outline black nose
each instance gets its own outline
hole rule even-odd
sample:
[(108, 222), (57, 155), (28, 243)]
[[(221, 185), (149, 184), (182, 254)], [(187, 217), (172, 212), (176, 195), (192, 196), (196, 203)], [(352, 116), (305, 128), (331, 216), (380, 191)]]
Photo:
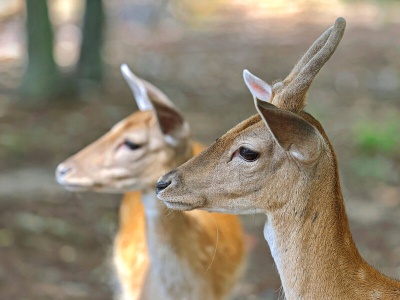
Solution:
[(156, 187), (156, 192), (157, 194), (166, 188), (171, 184), (171, 181), (169, 180), (167, 181), (161, 180), (157, 182)]

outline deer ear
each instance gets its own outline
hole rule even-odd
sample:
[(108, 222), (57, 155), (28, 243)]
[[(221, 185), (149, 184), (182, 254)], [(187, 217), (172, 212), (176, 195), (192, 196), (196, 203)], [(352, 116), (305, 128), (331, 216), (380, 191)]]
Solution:
[(273, 105), (267, 102), (257, 101), (256, 106), (257, 110), (267, 127), (270, 131), (278, 144), (286, 151), (290, 153), (295, 159), (305, 164), (311, 164), (317, 160), (321, 153), (321, 138), (316, 128), (310, 124), (298, 115), (288, 111), (280, 109)]
[(147, 90), (142, 80), (133, 73), (130, 69), (127, 64), (122, 64), (120, 68), (122, 74), (124, 78), (128, 84), (133, 94), (139, 109), (139, 110), (144, 111), (151, 110), (153, 109), (152, 104), (148, 97)]
[(165, 138), (166, 142), (174, 146), (178, 145), (181, 141), (189, 135), (189, 127), (179, 112), (165, 94), (163, 93), (156, 87), (133, 74), (133, 73), (125, 63), (121, 67), (121, 71), (124, 77), (131, 89), (140, 110), (145, 111), (152, 110), (155, 114), (160, 129)]
[(167, 105), (163, 103), (157, 102), (152, 102), (154, 111), (157, 118), (159, 127), (160, 127), (161, 131), (165, 137), (166, 142), (173, 146), (177, 146), (181, 140), (185, 139), (189, 134), (189, 127), (187, 123), (180, 114), (175, 107)]
[(272, 91), (271, 87), (268, 84), (245, 69), (243, 72), (243, 77), (246, 85), (250, 91), (254, 98), (258, 99), (263, 101), (270, 102)]

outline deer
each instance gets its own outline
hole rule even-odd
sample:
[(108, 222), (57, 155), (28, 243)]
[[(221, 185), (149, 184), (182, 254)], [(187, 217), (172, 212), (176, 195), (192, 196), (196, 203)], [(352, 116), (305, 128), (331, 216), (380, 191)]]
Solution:
[(320, 123), (310, 114), (304, 111), (307, 92), (315, 76), (335, 51), (344, 33), (346, 21), (339, 17), (334, 24), (316, 40), (285, 79), (270, 85), (247, 70), (243, 72), (244, 80), (253, 97), (257, 113), (231, 129), (197, 156), (161, 177), (156, 185), (157, 196), (171, 209), (189, 211), (193, 209), (236, 214), (261, 213), (267, 216), (264, 228), (264, 236), (269, 246), (280, 277), (286, 299), (400, 299), (400, 282), (384, 275), (371, 266), (361, 257), (353, 240), (349, 227), (339, 180), (337, 159), (333, 147)]
[(119, 228), (114, 242), (113, 261), (121, 292), (117, 299), (129, 300), (140, 299), (199, 299), (226, 299), (238, 281), (244, 269), (246, 254), (244, 246), (244, 235), (238, 216), (226, 214), (216, 214), (203, 211), (182, 212), (167, 209), (156, 197), (153, 187), (161, 175), (185, 162), (205, 148), (199, 143), (192, 141), (189, 126), (182, 115), (168, 97), (155, 86), (134, 74), (127, 65), (123, 63), (121, 71), (133, 94), (138, 106), (139, 110), (113, 126), (109, 132), (57, 166), (56, 174), (57, 182), (68, 190), (77, 191), (89, 191), (101, 193), (124, 193), (119, 213)]

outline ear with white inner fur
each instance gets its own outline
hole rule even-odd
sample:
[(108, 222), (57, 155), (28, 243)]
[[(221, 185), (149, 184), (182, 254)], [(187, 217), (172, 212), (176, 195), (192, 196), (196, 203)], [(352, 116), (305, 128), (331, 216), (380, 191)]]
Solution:
[(131, 89), (140, 110), (145, 111), (151, 110), (154, 111), (156, 117), (161, 131), (165, 138), (166, 142), (173, 146), (178, 145), (180, 141), (189, 135), (189, 127), (179, 112), (165, 94), (161, 92), (158, 88), (136, 76), (133, 73), (125, 63), (121, 67), (121, 71), (124, 77)]
[(320, 135), (315, 127), (310, 124), (298, 115), (289, 111), (280, 109), (269, 103), (261, 101), (257, 101), (256, 106), (257, 110), (267, 127), (274, 137), (276, 141), (284, 150), (289, 152), (295, 159), (305, 164), (311, 164), (317, 160), (320, 156), (322, 147), (321, 146), (322, 141)]
[(148, 97), (147, 90), (141, 79), (134, 74), (126, 64), (122, 64), (120, 68), (122, 74), (124, 78), (128, 84), (133, 94), (137, 104), (140, 110), (143, 111), (151, 110), (153, 109), (152, 104)]
[(166, 105), (163, 103), (153, 101), (152, 103), (158, 122), (161, 131), (165, 137), (165, 139), (170, 145), (175, 146), (179, 144), (180, 140), (185, 139), (189, 134), (189, 127), (179, 112), (172, 106)]
[(254, 98), (256, 98), (263, 101), (270, 102), (271, 94), (272, 94), (272, 90), (269, 84), (268, 84), (245, 69), (243, 72), (243, 77), (246, 85), (250, 91)]

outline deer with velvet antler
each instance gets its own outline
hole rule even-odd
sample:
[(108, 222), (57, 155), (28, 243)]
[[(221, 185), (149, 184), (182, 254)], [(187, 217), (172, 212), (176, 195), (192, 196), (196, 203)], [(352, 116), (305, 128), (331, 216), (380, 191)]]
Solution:
[(229, 131), (199, 155), (160, 178), (156, 186), (157, 195), (169, 208), (183, 210), (200, 209), (228, 213), (262, 213), (267, 215), (264, 233), (280, 276), (286, 299), (400, 299), (400, 282), (385, 276), (368, 264), (360, 255), (351, 236), (339, 181), (337, 160), (332, 146), (321, 124), (308, 113), (304, 111), (306, 94), (315, 76), (335, 51), (345, 31), (345, 19), (339, 18), (332, 27), (319, 37), (301, 59), (285, 80), (275, 83), (272, 87), (249, 72), (244, 70), (244, 80), (253, 97), (258, 114), (244, 121)]

